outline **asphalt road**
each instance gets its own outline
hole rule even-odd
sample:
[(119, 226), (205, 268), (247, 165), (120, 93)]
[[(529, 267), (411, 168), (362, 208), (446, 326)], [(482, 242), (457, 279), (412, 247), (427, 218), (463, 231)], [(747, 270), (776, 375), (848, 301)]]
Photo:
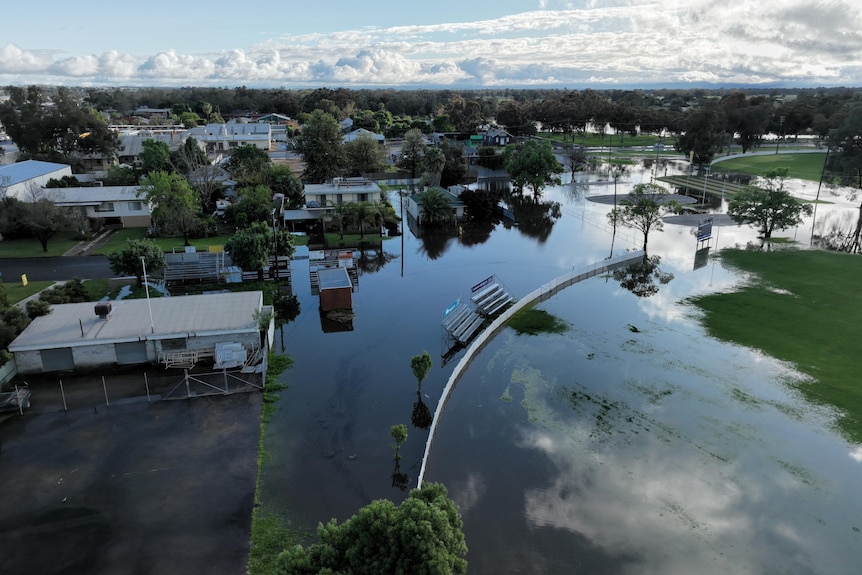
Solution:
[(0, 258), (0, 271), (4, 282), (16, 282), (20, 280), (22, 274), (26, 274), (28, 279), (32, 281), (50, 280), (61, 281), (67, 280), (77, 277), (83, 279), (111, 278), (116, 276), (111, 270), (106, 256), (66, 256), (42, 258)]

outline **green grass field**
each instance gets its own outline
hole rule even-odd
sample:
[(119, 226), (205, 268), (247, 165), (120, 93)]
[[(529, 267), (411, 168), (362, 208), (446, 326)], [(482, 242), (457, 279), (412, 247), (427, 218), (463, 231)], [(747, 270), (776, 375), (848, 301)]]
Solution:
[(788, 168), (790, 177), (819, 183), (826, 155), (825, 151), (822, 153), (787, 153), (758, 156), (742, 156), (712, 164), (712, 173), (726, 173), (731, 172), (764, 175), (773, 168)]
[(723, 262), (733, 267), (756, 274), (759, 280), (732, 293), (720, 293), (694, 298), (692, 302), (705, 311), (704, 324), (712, 336), (762, 350), (773, 357), (795, 364), (799, 371), (813, 378), (814, 382), (798, 384), (799, 389), (812, 402), (837, 407), (843, 414), (838, 423), (841, 430), (849, 440), (862, 444), (862, 390), (858, 376), (862, 363), (857, 344), (862, 336), (862, 292), (856, 288), (862, 283), (862, 260), (860, 256), (815, 250), (782, 250), (771, 252), (758, 252), (742, 250), (722, 250), (720, 256)]
[(30, 238), (0, 241), (0, 258), (23, 258), (61, 256), (78, 243), (73, 237), (72, 232), (67, 232), (58, 234), (48, 242), (48, 251), (44, 252), (38, 240), (34, 238)]
[[(125, 248), (129, 239), (142, 239), (146, 237), (146, 230), (143, 228), (128, 228), (119, 230), (110, 236), (107, 241), (94, 250), (94, 254), (99, 254), (106, 255), (115, 252), (120, 251)], [(230, 235), (223, 235), (204, 238), (196, 238), (190, 239), (190, 244), (199, 249), (203, 249), (209, 246), (224, 245), (230, 239)], [(183, 238), (154, 238), (154, 242), (165, 252), (170, 252), (174, 249), (183, 249)]]

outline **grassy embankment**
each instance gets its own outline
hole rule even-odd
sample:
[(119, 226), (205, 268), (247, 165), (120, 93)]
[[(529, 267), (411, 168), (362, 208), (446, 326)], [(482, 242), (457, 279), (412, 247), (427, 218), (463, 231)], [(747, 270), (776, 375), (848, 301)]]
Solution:
[(766, 252), (726, 249), (719, 253), (722, 261), (736, 268), (756, 274), (757, 280), (734, 292), (713, 294), (692, 298), (692, 302), (706, 312), (703, 322), (710, 334), (715, 337), (762, 350), (773, 357), (794, 364), (800, 372), (811, 377), (812, 381), (797, 384), (799, 389), (811, 402), (837, 407), (842, 413), (837, 425), (846, 438), (856, 443), (862, 443), (862, 390), (857, 381), (862, 364), (857, 344), (862, 338), (862, 293), (858, 288), (862, 280), (862, 260), (859, 256), (814, 250), (785, 250)]
[(714, 163), (711, 168), (713, 173), (745, 173), (763, 176), (773, 168), (788, 168), (790, 177), (819, 183), (826, 155), (825, 153), (797, 153), (757, 156), (737, 156), (732, 159)]
[(278, 376), (292, 365), (292, 359), (286, 356), (270, 354), (266, 380), (266, 387), (263, 398), (258, 451), (258, 463), (251, 531), (251, 541), (248, 565), (248, 575), (269, 575), (275, 571), (275, 564), (278, 554), (287, 547), (295, 544), (298, 538), (287, 526), (284, 518), (278, 511), (263, 504), (260, 499), (260, 480), (263, 468), (268, 462), (270, 457), (264, 446), (267, 425), (272, 414), (277, 408), (278, 393), (287, 387), (277, 382)]

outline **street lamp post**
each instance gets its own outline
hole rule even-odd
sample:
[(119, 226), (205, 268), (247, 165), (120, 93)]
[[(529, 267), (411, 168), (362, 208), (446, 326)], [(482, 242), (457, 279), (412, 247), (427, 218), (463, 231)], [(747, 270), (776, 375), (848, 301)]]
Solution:
[(779, 146), (781, 138), (781, 134), (783, 131), (783, 125), (785, 120), (785, 116), (783, 114), (779, 119), (779, 128), (776, 140), (776, 149), (775, 154), (778, 154), (779, 150)]
[(705, 204), (705, 196), (707, 185), (707, 181), (710, 171), (711, 167), (712, 166), (708, 165), (705, 167), (704, 184), (702, 198), (702, 204)]

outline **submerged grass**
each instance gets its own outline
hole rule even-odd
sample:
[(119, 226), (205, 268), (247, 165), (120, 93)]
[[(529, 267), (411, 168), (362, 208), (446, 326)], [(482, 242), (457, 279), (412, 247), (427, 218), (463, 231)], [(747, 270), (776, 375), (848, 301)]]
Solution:
[(512, 318), (508, 321), (508, 325), (512, 328), (520, 335), (537, 335), (541, 333), (548, 333), (561, 334), (566, 332), (569, 328), (568, 324), (559, 318), (543, 310), (535, 309), (534, 303), (526, 306), (521, 310), (514, 314)]
[(272, 415), (277, 408), (276, 403), (279, 398), (278, 392), (286, 389), (287, 385), (277, 382), (278, 377), (293, 364), (293, 360), (288, 356), (269, 354), (260, 428), (254, 509), (252, 517), (251, 538), (248, 566), (248, 575), (269, 575), (275, 572), (276, 561), (280, 552), (297, 542), (297, 536), (289, 529), (283, 516), (275, 510), (268, 507), (260, 501), (260, 480), (263, 468), (269, 460), (269, 456), (264, 447), (266, 427)]
[(755, 273), (757, 280), (731, 293), (708, 294), (691, 300), (705, 312), (704, 325), (713, 336), (762, 350), (773, 357), (794, 364), (801, 373), (810, 376), (810, 381), (795, 383), (809, 401), (838, 408), (842, 413), (838, 425), (847, 438), (856, 443), (862, 443), (862, 387), (858, 383), (858, 375), (862, 366), (858, 346), (862, 333), (862, 292), (857, 288), (862, 282), (862, 258), (854, 255), (812, 250), (787, 250), (760, 252), (733, 249), (720, 252), (722, 261), (741, 270)]

